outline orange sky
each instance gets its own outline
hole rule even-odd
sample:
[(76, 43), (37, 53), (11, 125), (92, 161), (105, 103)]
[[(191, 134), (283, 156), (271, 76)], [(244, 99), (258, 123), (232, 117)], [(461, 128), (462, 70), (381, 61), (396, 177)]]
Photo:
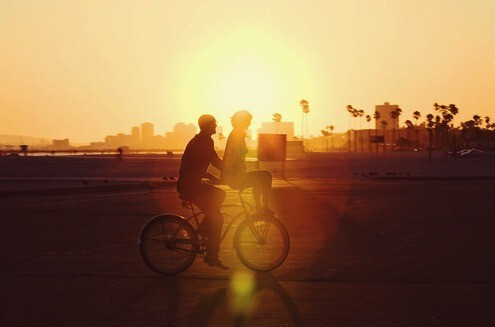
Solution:
[(76, 142), (99, 141), (107, 134), (130, 131), (130, 127), (145, 121), (155, 122), (155, 132), (163, 133), (179, 121), (194, 122), (201, 113), (213, 113), (228, 132), (229, 116), (238, 109), (248, 109), (255, 115), (253, 124), (257, 129), (261, 121), (269, 121), (274, 112), (282, 113), (283, 119), (295, 121), (296, 134), (300, 133), (300, 98), (307, 98), (311, 108), (309, 119), (310, 133), (316, 134), (329, 123), (344, 131), (348, 125), (347, 103), (371, 113), (375, 105), (387, 101), (401, 105), (406, 120), (415, 109), (425, 113), (432, 110), (432, 103), (456, 103), (461, 111), (460, 118), (465, 119), (475, 113), (495, 116), (495, 0), (341, 1), (159, 1), (47, 0), (39, 1), (17, 0), (0, 0), (0, 134), (17, 134), (54, 138), (69, 138)]

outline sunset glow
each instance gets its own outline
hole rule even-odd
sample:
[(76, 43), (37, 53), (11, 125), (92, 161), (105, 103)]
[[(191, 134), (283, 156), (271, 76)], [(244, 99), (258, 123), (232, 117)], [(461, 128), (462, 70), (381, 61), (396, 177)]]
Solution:
[(153, 122), (159, 135), (169, 130), (178, 122), (195, 123), (199, 114), (207, 112), (215, 115), (226, 131), (230, 129), (229, 117), (237, 109), (253, 111), (253, 133), (276, 112), (281, 113), (284, 121), (300, 122), (299, 100), (304, 98), (310, 101), (309, 132), (316, 135), (325, 125), (333, 124), (339, 132), (349, 127), (345, 106), (350, 103), (370, 114), (375, 105), (388, 101), (401, 105), (405, 116), (416, 110), (431, 111), (433, 102), (457, 104), (460, 109), (459, 119), (466, 119), (474, 114), (489, 115), (494, 113), (495, 57), (495, 2), (483, 0), (468, 5), (465, 1), (352, 1), (274, 2), (190, 1), (172, 2), (162, 1), (139, 3), (128, 1), (109, 2), (93, 1), (78, 2), (55, 0), (41, 1), (0, 1), (0, 134), (27, 135), (54, 138), (68, 137), (75, 142), (95, 141), (107, 134), (129, 131), (130, 127), (145, 121)]

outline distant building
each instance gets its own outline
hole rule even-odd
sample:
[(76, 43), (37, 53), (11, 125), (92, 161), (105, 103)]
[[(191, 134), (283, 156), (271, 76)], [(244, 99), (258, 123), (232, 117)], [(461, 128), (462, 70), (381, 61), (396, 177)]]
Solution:
[(287, 135), (287, 141), (292, 141), (294, 137), (294, 123), (292, 122), (263, 122), (262, 127), (258, 130), (258, 134), (283, 134)]
[(192, 124), (177, 123), (174, 127), (173, 132), (167, 132), (165, 136), (165, 147), (168, 149), (184, 149), (189, 141), (189, 140), (193, 138), (196, 133), (196, 126)]
[(107, 149), (109, 148), (106, 142), (90, 142), (89, 144), (89, 148), (94, 149), (102, 150), (103, 149)]
[(154, 127), (152, 123), (146, 122), (141, 124), (141, 141), (144, 147), (150, 147), (153, 142), (154, 131)]
[(399, 107), (398, 105), (390, 105), (390, 102), (386, 102), (382, 105), (376, 105), (375, 107), (375, 111), (379, 112), (381, 117), (375, 122), (375, 128), (378, 129), (382, 129), (381, 122), (386, 120), (387, 124), (386, 129), (393, 129), (395, 125), (395, 129), (399, 129), (399, 119), (395, 120), (391, 118), (391, 113)]
[(54, 139), (52, 142), (52, 147), (56, 149), (68, 149), (71, 147), (70, 144), (69, 139), (62, 139), (58, 140)]
[(138, 147), (140, 144), (141, 139), (140, 134), (140, 129), (138, 126), (134, 126), (131, 130), (131, 135), (132, 143), (129, 145), (136, 147)]
[(119, 133), (116, 135), (105, 136), (105, 142), (109, 148), (115, 147), (128, 146), (131, 144), (132, 140), (132, 135), (128, 135), (121, 133)]

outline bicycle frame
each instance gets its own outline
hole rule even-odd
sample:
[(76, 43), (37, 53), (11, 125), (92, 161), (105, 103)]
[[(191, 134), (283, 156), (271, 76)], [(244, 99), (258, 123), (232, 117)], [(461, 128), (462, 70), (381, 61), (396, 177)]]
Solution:
[[(236, 221), (242, 216), (247, 217), (253, 210), (252, 206), (248, 203), (242, 198), (242, 191), (244, 190), (239, 190), (238, 194), (241, 202), (240, 204), (228, 204), (222, 205), (221, 209), (228, 208), (243, 208), (236, 216), (228, 214), (222, 212), (222, 214), (227, 215), (233, 217), (223, 232), (220, 241), (222, 243), (230, 229), (234, 223)], [(190, 216), (184, 219), (184, 223), (194, 220), (196, 226), (195, 230), (197, 231), (201, 223), (198, 216), (203, 215), (203, 220), (205, 214), (201, 211), (196, 212), (193, 204), (190, 201), (186, 207), (191, 210), (193, 214)], [(182, 226), (182, 223), (173, 234), (172, 239), (176, 239), (175, 238), (178, 232)]]

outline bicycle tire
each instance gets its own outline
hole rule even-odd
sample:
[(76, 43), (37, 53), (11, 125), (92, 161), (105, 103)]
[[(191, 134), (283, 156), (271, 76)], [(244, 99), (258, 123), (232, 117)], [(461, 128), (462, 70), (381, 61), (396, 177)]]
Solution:
[[(144, 225), (140, 233), (138, 242), (140, 249), (141, 256), (146, 265), (153, 271), (159, 274), (166, 275), (174, 275), (184, 271), (194, 262), (199, 247), (197, 243), (198, 239), (196, 232), (189, 222), (180, 216), (171, 214), (166, 214), (153, 217)], [(176, 243), (172, 241), (172, 237), (175, 232), (177, 234), (175, 239), (184, 241), (176, 248)], [(170, 254), (174, 254), (176, 258), (169, 256)]]
[[(279, 267), (285, 260), (288, 254), (290, 246), (290, 239), (286, 229), (280, 221), (273, 217), (250, 217), (241, 222), (235, 232), (234, 239), (234, 245), (238, 257), (245, 266), (255, 271), (270, 271)], [(268, 245), (274, 245), (270, 250)], [(265, 232), (264, 240), (261, 236)], [(272, 255), (275, 259), (269, 259)], [(265, 227), (266, 231), (262, 231)]]

